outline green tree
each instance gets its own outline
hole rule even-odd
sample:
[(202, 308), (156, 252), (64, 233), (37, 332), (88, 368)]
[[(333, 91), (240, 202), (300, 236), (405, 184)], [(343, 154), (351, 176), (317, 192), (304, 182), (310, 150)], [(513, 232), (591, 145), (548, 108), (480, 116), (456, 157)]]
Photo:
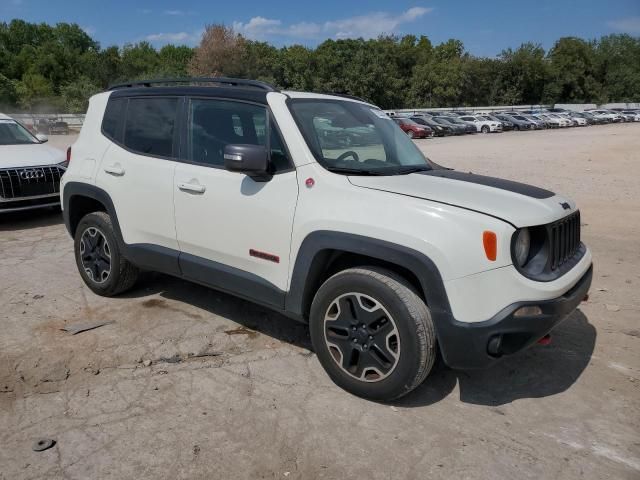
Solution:
[(97, 93), (101, 90), (98, 86), (92, 83), (90, 79), (84, 76), (81, 76), (76, 80), (66, 85), (61, 88), (61, 96), (68, 113), (83, 113), (87, 111), (89, 100), (91, 96)]
[(15, 90), (17, 98), (17, 102), (20, 107), (26, 109), (30, 109), (39, 103), (53, 97), (53, 89), (51, 84), (43, 75), (32, 73), (26, 73), (16, 85)]

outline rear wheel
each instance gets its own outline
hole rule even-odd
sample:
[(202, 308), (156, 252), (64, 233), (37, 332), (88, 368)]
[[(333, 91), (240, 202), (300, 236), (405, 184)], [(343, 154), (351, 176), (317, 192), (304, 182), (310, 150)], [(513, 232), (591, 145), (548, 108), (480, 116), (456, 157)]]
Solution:
[(74, 248), (77, 267), (84, 282), (94, 293), (104, 296), (114, 296), (131, 288), (137, 279), (139, 271), (136, 267), (123, 257), (114, 233), (113, 226), (109, 215), (104, 212), (94, 212), (84, 216), (80, 221), (76, 229), (74, 241)]
[(319, 360), (335, 384), (356, 395), (374, 400), (389, 401), (405, 395), (422, 383), (432, 368), (435, 358), (435, 333), (429, 310), (422, 300), (404, 280), (385, 270), (372, 267), (348, 269), (337, 274), (326, 281), (317, 292), (312, 304), (310, 318), (311, 339)]

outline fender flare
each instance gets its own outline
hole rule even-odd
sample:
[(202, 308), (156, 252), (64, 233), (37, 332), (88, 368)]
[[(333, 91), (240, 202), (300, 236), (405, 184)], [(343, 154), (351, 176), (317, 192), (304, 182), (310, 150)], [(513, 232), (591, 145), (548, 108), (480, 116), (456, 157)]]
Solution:
[(285, 309), (301, 319), (305, 317), (305, 301), (313, 294), (310, 290), (314, 284), (314, 278), (321, 273), (322, 251), (339, 251), (367, 256), (397, 265), (413, 273), (419, 281), (425, 299), (431, 311), (431, 315), (438, 330), (437, 325), (452, 318), (451, 309), (440, 272), (434, 262), (427, 256), (422, 253), (404, 246), (373, 238), (347, 233), (331, 231), (317, 231), (308, 235), (303, 241), (299, 249), (292, 272), (289, 291), (286, 296)]
[(70, 182), (64, 185), (63, 196), (63, 215), (65, 226), (69, 234), (73, 237), (74, 234), (71, 223), (71, 214), (70, 210), (71, 200), (74, 196), (80, 196), (90, 198), (99, 202), (104, 206), (111, 219), (115, 232), (117, 238), (121, 246), (125, 246), (114, 204), (108, 193), (102, 189), (94, 185), (78, 182)]

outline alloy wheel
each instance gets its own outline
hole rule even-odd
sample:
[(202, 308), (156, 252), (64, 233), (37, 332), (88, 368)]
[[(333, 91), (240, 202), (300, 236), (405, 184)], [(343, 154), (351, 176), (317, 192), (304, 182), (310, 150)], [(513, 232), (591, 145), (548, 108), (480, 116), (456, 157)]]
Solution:
[(108, 280), (111, 270), (111, 250), (108, 242), (105, 236), (100, 230), (95, 227), (89, 227), (83, 231), (80, 241), (80, 257), (83, 268), (87, 276), (95, 283), (102, 284)]
[(376, 382), (382, 380), (391, 374), (397, 365), (400, 357), (400, 342), (399, 331), (393, 318), (380, 302), (369, 296), (361, 293), (351, 292), (340, 296), (331, 303), (324, 316), (324, 339), (333, 359), (340, 369), (352, 377), (364, 382)]

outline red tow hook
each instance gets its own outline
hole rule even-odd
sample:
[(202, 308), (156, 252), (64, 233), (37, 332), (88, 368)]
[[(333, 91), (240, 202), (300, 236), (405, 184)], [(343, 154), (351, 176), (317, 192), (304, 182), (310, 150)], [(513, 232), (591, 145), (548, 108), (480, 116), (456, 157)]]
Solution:
[(551, 336), (552, 335), (548, 334), (546, 335), (540, 339), (539, 339), (537, 343), (544, 346), (551, 344)]

